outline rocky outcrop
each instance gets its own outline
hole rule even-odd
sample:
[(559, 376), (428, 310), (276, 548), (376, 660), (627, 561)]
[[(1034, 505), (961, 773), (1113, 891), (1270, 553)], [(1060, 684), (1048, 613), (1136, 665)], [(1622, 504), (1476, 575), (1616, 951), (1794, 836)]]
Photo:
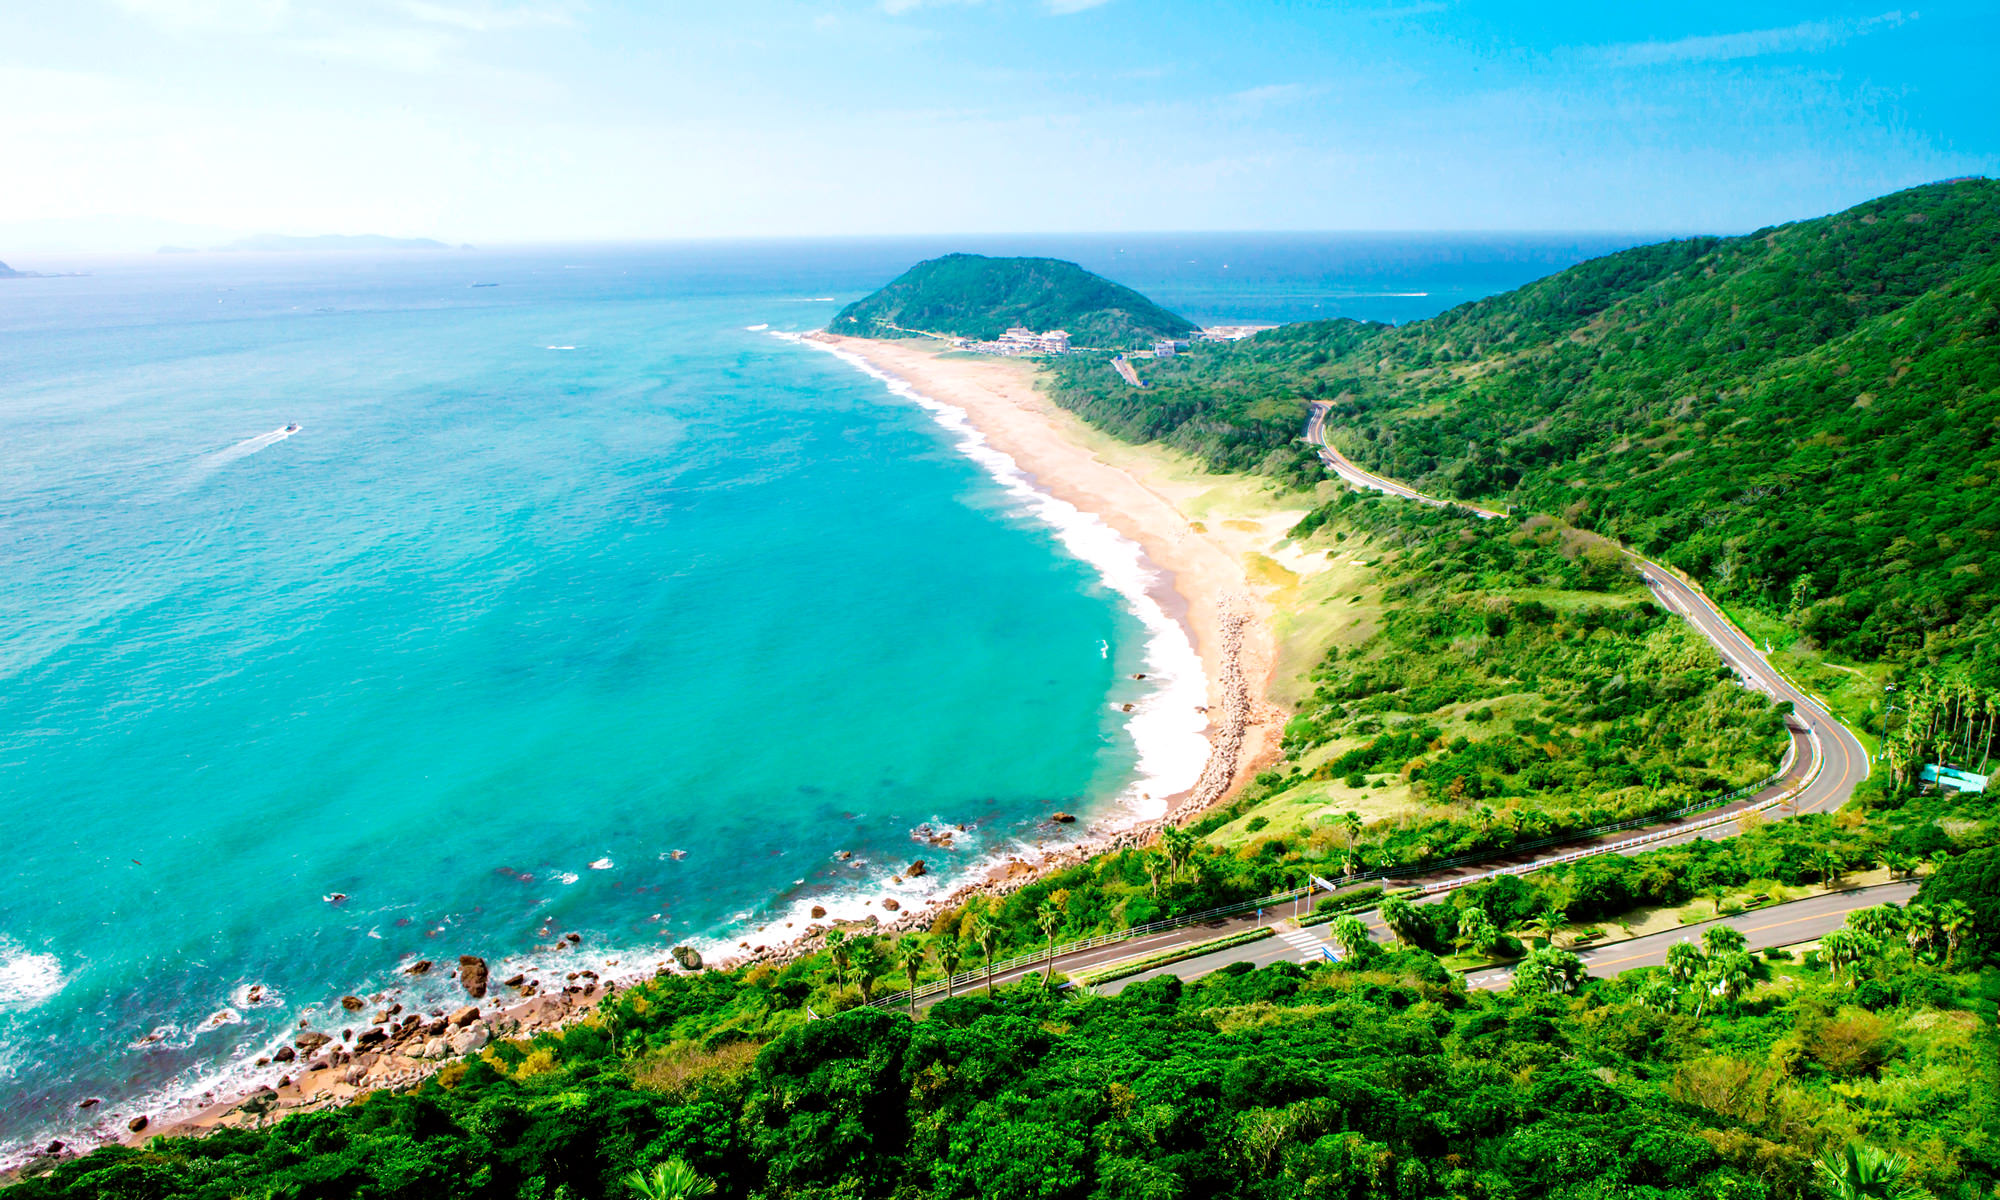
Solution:
[(485, 998), (488, 989), (489, 969), (487, 962), (482, 958), (471, 955), (460, 956), (458, 972), (460, 981), (468, 995), (475, 999)]
[(703, 961), (701, 955), (692, 946), (683, 945), (675, 947), (672, 951), (672, 957), (684, 968), (691, 971), (697, 971), (701, 969)]

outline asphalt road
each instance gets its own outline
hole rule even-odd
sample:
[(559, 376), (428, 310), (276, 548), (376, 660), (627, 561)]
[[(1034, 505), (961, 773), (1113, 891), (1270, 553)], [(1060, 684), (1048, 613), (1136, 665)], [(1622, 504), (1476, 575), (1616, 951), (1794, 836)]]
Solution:
[[(1701, 820), (1723, 819), (1741, 810), (1757, 808), (1806, 781), (1792, 802), (1767, 811), (1776, 816), (1838, 809), (1870, 771), (1869, 755), (1853, 734), (1813, 698), (1793, 687), (1757, 650), (1754, 644), (1695, 586), (1662, 565), (1624, 550), (1640, 567), (1642, 576), (1660, 603), (1689, 622), (1712, 643), (1744, 683), (1794, 707), (1792, 765), (1782, 778), (1757, 794), (1700, 816)], [(1439, 886), (1472, 880), (1500, 869), (1524, 870), (1584, 850), (1636, 854), (1697, 839), (1733, 836), (1739, 830), (1733, 821), (1725, 820), (1676, 836), (1669, 833), (1675, 822), (1651, 829), (1584, 839), (1535, 855), (1497, 856), (1477, 864), (1402, 883)], [(1067, 973), (1253, 929), (1268, 919), (1248, 916), (1174, 930), (1058, 957), (1057, 969)], [(1322, 955), (1327, 925), (1170, 965), (1132, 978), (1141, 979), (1171, 973), (1190, 979), (1238, 960), (1261, 965), (1287, 958), (1308, 962)], [(1325, 442), (1326, 403), (1314, 403), (1305, 436), (1331, 470), (1351, 484), (1435, 506), (1458, 504), (1489, 520), (1506, 515), (1492, 509), (1432, 497), (1358, 467)], [(1015, 981), (1044, 968), (1038, 964), (994, 975), (995, 984)], [(1386, 937), (1377, 913), (1365, 913), (1377, 938)], [(1844, 892), (1795, 904), (1838, 903)], [(1847, 909), (1828, 910), (1829, 928), (1839, 924)], [(1123, 987), (1127, 980), (1103, 985), (1107, 995)], [(1801, 933), (1788, 941), (1808, 940), (1817, 933)], [(1635, 843), (1639, 833), (1656, 835)], [(1678, 930), (1667, 944), (1685, 934)]]
[[(1719, 922), (1745, 933), (1747, 949), (1754, 951), (1813, 940), (1842, 925), (1848, 912), (1891, 902), (1903, 904), (1916, 894), (1920, 882), (1912, 880), (1837, 891), (1749, 912)], [(1702, 932), (1718, 922), (1710, 921), (1577, 951), (1590, 974), (1606, 979), (1628, 970), (1664, 964), (1669, 947), (1683, 941), (1699, 943)], [(1511, 967), (1472, 973), (1466, 978), (1470, 986), (1492, 989), (1506, 986), (1513, 976)]]

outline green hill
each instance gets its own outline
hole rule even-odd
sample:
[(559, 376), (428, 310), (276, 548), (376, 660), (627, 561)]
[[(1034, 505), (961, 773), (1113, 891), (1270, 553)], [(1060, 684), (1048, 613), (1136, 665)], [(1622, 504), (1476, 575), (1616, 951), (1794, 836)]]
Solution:
[(1047, 258), (994, 258), (970, 254), (955, 254), (919, 263), (877, 292), (843, 309), (829, 326), (830, 333), (891, 338), (919, 332), (992, 340), (1014, 325), (1039, 331), (1066, 329), (1075, 346), (1102, 349), (1130, 349), (1160, 338), (1184, 337), (1196, 331), (1194, 323), (1163, 308), (1133, 290), (1096, 275), (1071, 262)]
[(1690, 572), (1722, 599), (1781, 617), (1813, 643), (1857, 657), (1919, 664), (1960, 657), (1998, 674), (2000, 488), (2000, 182), (1976, 178), (1910, 189), (1834, 215), (1727, 238), (1693, 238), (1613, 253), (1508, 293), (1398, 328), (1345, 321), (1296, 325), (1154, 365), (1144, 394), (1125, 387), (1100, 365), (1065, 363), (1056, 375), (1058, 399), (1125, 436), (1174, 442), (1221, 467), (1297, 468), (1296, 434), (1312, 400), (1331, 402), (1330, 437), (1361, 464), (1439, 494), (1504, 501), (1617, 537)]

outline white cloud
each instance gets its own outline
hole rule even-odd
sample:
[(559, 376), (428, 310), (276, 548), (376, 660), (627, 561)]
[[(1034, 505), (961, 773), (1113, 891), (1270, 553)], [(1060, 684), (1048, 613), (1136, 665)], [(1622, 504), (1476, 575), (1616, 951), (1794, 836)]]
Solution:
[(1073, 14), (1095, 8), (1110, 2), (1110, 0), (1045, 0), (1049, 12), (1059, 15)]
[(1804, 22), (1787, 27), (1612, 46), (1602, 51), (1604, 57), (1615, 64), (1640, 66), (1676, 62), (1725, 61), (1776, 54), (1820, 51), (1880, 29), (1894, 28), (1917, 16), (1896, 11), (1858, 20)]

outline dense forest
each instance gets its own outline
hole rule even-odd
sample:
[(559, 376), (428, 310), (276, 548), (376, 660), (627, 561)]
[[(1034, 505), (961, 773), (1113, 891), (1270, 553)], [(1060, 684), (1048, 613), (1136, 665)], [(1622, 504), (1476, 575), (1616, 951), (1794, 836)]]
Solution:
[(842, 309), (827, 327), (835, 334), (896, 337), (925, 332), (993, 341), (1011, 326), (1023, 326), (1038, 332), (1060, 329), (1069, 333), (1074, 346), (1111, 350), (1146, 346), (1156, 339), (1186, 337), (1197, 330), (1193, 323), (1131, 290), (1066, 261), (1046, 258), (994, 258), (970, 254), (954, 254), (922, 262), (869, 296)]
[[(1986, 947), (1966, 937), (1969, 896), (1992, 908), (1998, 851), (1987, 849), (1941, 867), (1910, 907), (1863, 910), (1812, 953), (1749, 955), (1726, 928), (1670, 957), (1668, 965), (1604, 982), (1580, 977), (1572, 954), (1551, 946), (1534, 951), (1504, 993), (1468, 992), (1421, 944), (1427, 934), (1392, 914), (1400, 947), (1354, 939), (1341, 964), (1233, 966), (1190, 984), (1163, 977), (1106, 997), (1029, 982), (939, 1002), (920, 1020), (866, 1006), (811, 1020), (805, 1002), (829, 962), (664, 979), (619, 994), (588, 1023), (529, 1042), (501, 1042), (407, 1092), (375, 1092), (346, 1110), (294, 1116), (278, 1125), (100, 1152), (14, 1187), (13, 1200), (309, 1200), (694, 1196), (1110, 1198), (1243, 1197), (1734, 1197), (1746, 1200), (1895, 1195), (1984, 1200), (2000, 1178), (2000, 970), (1978, 966)], [(1465, 899), (1456, 916), (1491, 912), (1504, 922), (1518, 899), (1497, 891)]]
[(1976, 178), (1911, 189), (1836, 214), (1729, 238), (1698, 238), (1622, 251), (1424, 321), (1393, 327), (1343, 321), (1295, 325), (1149, 365), (1147, 390), (1126, 388), (1103, 364), (1076, 359), (1053, 369), (1058, 400), (1119, 433), (1179, 445), (1219, 468), (1294, 472), (1307, 402), (1331, 403), (1330, 438), (1360, 464), (1437, 494), (1503, 501), (1611, 536), (1688, 571), (1717, 596), (1780, 616), (1817, 643), (1857, 659), (1967, 668), (1988, 687), (2000, 679), (1995, 536), (2000, 526), (2000, 183)]

